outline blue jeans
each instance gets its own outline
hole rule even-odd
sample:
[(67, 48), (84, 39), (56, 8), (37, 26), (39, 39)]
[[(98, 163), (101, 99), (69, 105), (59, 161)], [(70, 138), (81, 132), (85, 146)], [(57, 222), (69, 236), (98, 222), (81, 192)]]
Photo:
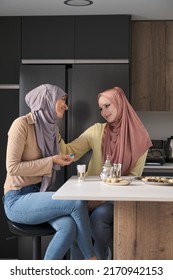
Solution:
[[(111, 202), (107, 202), (103, 204), (102, 204), (94, 209), (90, 215), (90, 220), (92, 235), (95, 253), (100, 260), (106, 260), (108, 257), (109, 248), (112, 252), (113, 242), (113, 203)], [(83, 259), (82, 254), (77, 242), (73, 242), (70, 252), (71, 259), (76, 260)]]
[(12, 190), (8, 192), (3, 196), (4, 208), (6, 214), (9, 219), (16, 222), (21, 223), (33, 225), (45, 222), (48, 222), (56, 231), (55, 235), (50, 242), (46, 251), (44, 259), (51, 260), (62, 259), (63, 257), (70, 247), (76, 237), (81, 252), (82, 250), (83, 258), (88, 259), (95, 255), (94, 252), (91, 237), (91, 233), (89, 217), (88, 213), (87, 204), (85, 201), (68, 201), (53, 200), (52, 198), (53, 192), (39, 192), (40, 185), (38, 183), (37, 185), (27, 186), (21, 189), (17, 190)]

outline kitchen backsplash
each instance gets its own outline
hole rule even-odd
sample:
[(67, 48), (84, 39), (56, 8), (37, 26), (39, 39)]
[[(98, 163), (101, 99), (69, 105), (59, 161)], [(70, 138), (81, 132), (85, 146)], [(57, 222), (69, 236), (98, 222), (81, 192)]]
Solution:
[(148, 131), (149, 135), (150, 135), (151, 139), (160, 140), (165, 140), (172, 135), (173, 135), (173, 112), (163, 111), (138, 111), (137, 113), (139, 117)]

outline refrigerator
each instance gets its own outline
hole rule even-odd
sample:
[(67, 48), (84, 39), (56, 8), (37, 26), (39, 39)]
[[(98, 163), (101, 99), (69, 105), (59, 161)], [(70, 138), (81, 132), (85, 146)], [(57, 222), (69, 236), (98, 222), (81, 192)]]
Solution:
[[(104, 119), (100, 116), (100, 112), (98, 106), (97, 97), (98, 93), (115, 86), (119, 86), (124, 90), (129, 100), (130, 93), (129, 84), (130, 76), (129, 65), (128, 63), (122, 64), (88, 64), (46, 65), (23, 64), (20, 68), (20, 101), (19, 105), (20, 115), (26, 114), (29, 110), (25, 102), (25, 95), (33, 88), (43, 83), (48, 83), (56, 85), (62, 88), (66, 92), (68, 93), (68, 108), (69, 108), (64, 117), (59, 123), (60, 130), (62, 137), (66, 142), (70, 142), (81, 134), (87, 128), (97, 122), (104, 122)], [(76, 175), (76, 164), (74, 163), (58, 172), (57, 187), (59, 187), (72, 175)], [(88, 164), (90, 153), (89, 153), (82, 158), (77, 162)]]
[[(25, 102), (25, 95), (31, 90), (41, 84), (47, 84), (47, 83), (56, 85), (62, 88), (68, 95), (68, 110), (63, 118), (59, 123), (60, 132), (63, 138), (66, 142), (70, 142), (81, 134), (87, 128), (97, 122), (104, 122), (104, 119), (100, 115), (97, 99), (98, 93), (115, 86), (121, 87), (124, 91), (129, 99), (130, 95), (130, 91), (129, 87), (130, 83), (130, 72), (128, 63), (105, 64), (99, 63), (90, 63), (80, 64), (22, 64), (20, 68), (19, 112), (22, 116), (30, 111)], [(61, 169), (57, 174), (55, 189), (57, 189), (71, 176), (76, 174), (76, 163), (73, 163), (69, 166)], [(19, 259), (30, 259), (31, 252), (29, 252), (30, 244), (28, 240), (24, 237), (19, 239)], [(78, 161), (78, 163), (84, 163), (88, 165), (91, 151)], [(50, 238), (43, 237), (42, 243), (43, 249), (43, 255)]]

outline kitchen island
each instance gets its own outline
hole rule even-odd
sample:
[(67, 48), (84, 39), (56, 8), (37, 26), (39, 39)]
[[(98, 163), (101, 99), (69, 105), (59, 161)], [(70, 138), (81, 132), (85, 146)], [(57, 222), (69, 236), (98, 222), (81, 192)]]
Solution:
[(127, 186), (113, 186), (101, 181), (99, 177), (87, 177), (85, 181), (81, 183), (77, 181), (77, 176), (73, 176), (53, 195), (53, 199), (86, 200), (105, 200), (114, 201), (114, 254), (112, 258), (122, 260), (131, 260), (135, 259), (139, 260), (166, 259), (173, 259), (173, 186), (148, 185), (143, 182), (130, 177), (130, 179), (133, 179), (131, 184)]

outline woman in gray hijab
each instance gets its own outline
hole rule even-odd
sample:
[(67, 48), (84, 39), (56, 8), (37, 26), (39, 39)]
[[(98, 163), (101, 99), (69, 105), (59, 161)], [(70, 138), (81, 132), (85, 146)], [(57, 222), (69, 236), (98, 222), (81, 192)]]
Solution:
[(66, 104), (67, 94), (60, 88), (56, 86), (48, 84), (38, 86), (27, 94), (25, 100), (31, 111), (29, 114), (17, 118), (12, 124), (8, 133), (7, 154), (6, 158), (7, 174), (4, 186), (4, 194), (3, 199), (5, 212), (8, 218), (15, 222), (32, 225), (47, 222), (57, 231), (49, 244), (44, 257), (46, 260), (62, 259), (70, 247), (76, 236), (80, 248), (85, 259), (97, 259), (94, 253), (91, 238), (90, 226), (88, 214), (87, 205), (85, 201), (58, 201), (52, 199), (53, 192), (47, 190), (53, 185), (56, 171), (72, 162), (70, 155), (59, 155), (57, 119), (61, 119), (68, 108)]

